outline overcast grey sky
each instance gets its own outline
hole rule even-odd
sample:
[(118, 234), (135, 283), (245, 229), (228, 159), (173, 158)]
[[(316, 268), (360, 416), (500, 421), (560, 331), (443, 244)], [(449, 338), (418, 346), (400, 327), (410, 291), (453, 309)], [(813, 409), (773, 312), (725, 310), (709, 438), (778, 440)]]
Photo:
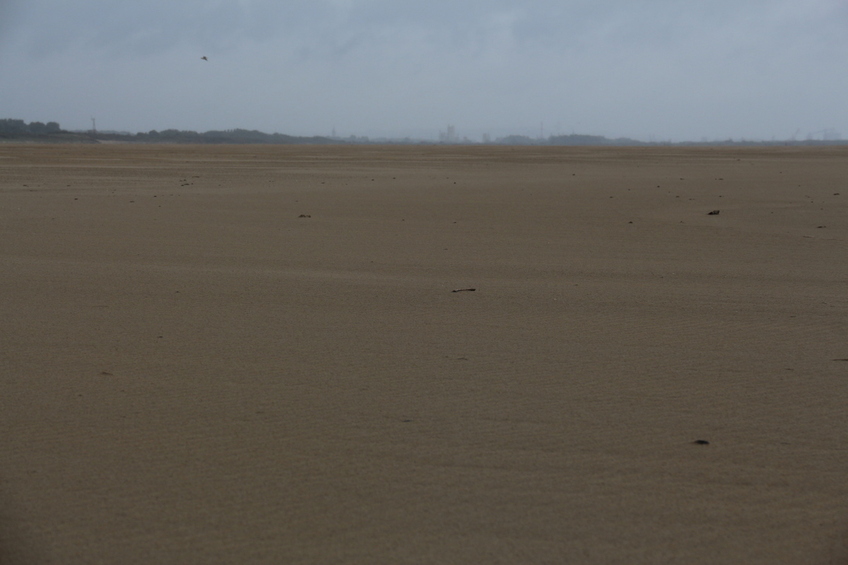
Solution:
[(98, 129), (137, 131), (172, 128), (198, 130), (243, 128), (300, 135), (347, 135), (435, 137), (450, 123), (460, 136), (519, 134), (538, 136), (543, 123), (544, 135), (579, 133), (661, 140), (740, 139), (802, 138), (829, 128), (848, 138), (848, 0), (183, 0), (0, 0), (0, 118), (58, 122), (66, 129), (88, 129), (96, 116)]

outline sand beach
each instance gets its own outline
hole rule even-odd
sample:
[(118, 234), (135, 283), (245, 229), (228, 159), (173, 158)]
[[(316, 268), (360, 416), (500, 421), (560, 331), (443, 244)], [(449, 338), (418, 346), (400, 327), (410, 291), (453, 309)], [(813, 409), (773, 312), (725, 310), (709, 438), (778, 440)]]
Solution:
[(0, 155), (0, 564), (151, 563), (605, 563), (848, 563), (848, 148), (392, 146), (3, 145)]

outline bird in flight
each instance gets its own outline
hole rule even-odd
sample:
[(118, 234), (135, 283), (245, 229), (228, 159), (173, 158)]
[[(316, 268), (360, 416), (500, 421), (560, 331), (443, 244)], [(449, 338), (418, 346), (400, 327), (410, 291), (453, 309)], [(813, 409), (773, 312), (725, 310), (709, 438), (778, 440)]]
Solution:
[(207, 61), (208, 61), (208, 58), (206, 56), (202, 56), (201, 59)]

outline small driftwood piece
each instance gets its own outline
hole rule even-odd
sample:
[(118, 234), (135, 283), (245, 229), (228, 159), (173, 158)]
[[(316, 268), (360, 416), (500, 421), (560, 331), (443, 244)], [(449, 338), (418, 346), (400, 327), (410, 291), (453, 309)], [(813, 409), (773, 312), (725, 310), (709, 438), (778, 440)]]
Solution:
[(460, 289), (455, 289), (451, 291), (455, 293), (458, 292), (472, 292), (476, 291), (476, 288), (462, 288)]

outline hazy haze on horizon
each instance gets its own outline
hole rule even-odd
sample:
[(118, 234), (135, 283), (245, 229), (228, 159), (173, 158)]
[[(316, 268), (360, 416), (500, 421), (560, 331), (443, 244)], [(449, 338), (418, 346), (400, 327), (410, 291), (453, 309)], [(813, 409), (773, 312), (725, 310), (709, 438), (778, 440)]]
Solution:
[(848, 3), (843, 0), (751, 0), (742, 3), (725, 0), (587, 0), (465, 1), (429, 0), (155, 0), (116, 2), (101, 0), (0, 0), (0, 118), (58, 122), (66, 129), (87, 129), (95, 116), (98, 129), (132, 131), (174, 128), (200, 131), (239, 128), (300, 135), (352, 135), (433, 138), (450, 123), (460, 137), (583, 133), (648, 140), (767, 139), (841, 134), (848, 138), (848, 71)]

